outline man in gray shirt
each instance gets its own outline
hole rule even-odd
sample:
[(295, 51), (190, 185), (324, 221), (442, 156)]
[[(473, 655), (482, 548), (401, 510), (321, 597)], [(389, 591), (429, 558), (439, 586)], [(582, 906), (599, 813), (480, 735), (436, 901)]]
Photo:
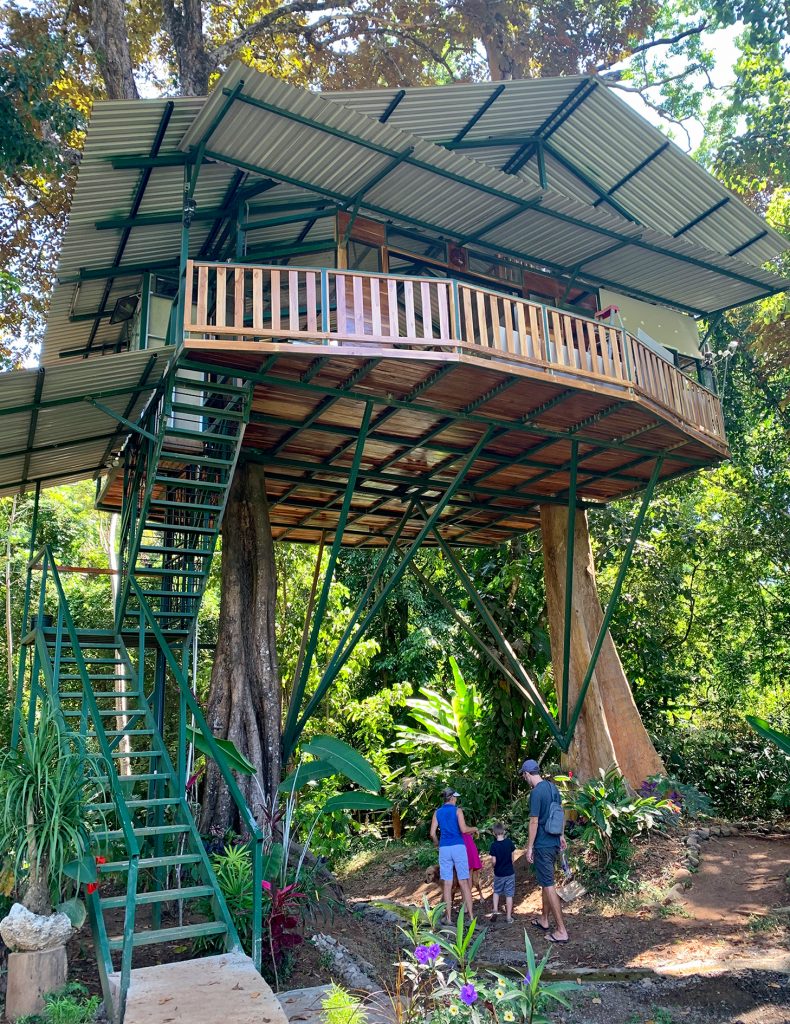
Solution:
[[(561, 803), (559, 791), (550, 780), (541, 778), (539, 763), (529, 758), (521, 766), (521, 775), (531, 786), (529, 833), (527, 859), (534, 867), (542, 893), (542, 914), (532, 921), (533, 926), (547, 933), (548, 941), (558, 944), (566, 944), (570, 939), (563, 920), (560, 900), (555, 887), (554, 870), (557, 856), (567, 845), (564, 835), (555, 835), (548, 832), (546, 826), (552, 804)], [(556, 928), (551, 931), (550, 916), (554, 917)]]

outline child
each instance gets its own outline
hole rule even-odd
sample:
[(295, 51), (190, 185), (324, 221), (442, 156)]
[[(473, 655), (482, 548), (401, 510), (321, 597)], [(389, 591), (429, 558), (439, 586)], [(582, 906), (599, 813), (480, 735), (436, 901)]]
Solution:
[(484, 899), (481, 884), (481, 878), (482, 862), (472, 834), (466, 832), (463, 836), (464, 844), (466, 848), (470, 873), (470, 886), (473, 890), (475, 886), (481, 903)]
[(495, 840), (488, 851), (494, 862), (493, 897), (493, 911), (490, 917), (491, 922), (497, 920), (500, 895), (505, 897), (506, 907), (507, 923), (512, 923), (513, 900), (515, 893), (515, 873), (512, 859), (515, 847), (512, 841), (506, 837), (506, 831), (502, 823), (497, 823), (493, 828)]

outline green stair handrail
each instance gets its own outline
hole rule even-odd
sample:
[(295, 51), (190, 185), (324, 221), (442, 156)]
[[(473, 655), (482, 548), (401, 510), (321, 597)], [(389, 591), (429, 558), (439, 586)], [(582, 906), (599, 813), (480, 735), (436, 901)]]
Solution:
[[(78, 634), (73, 620), (51, 548), (47, 545), (44, 549), (43, 568), (49, 571), (57, 592), (59, 616), (63, 619), (72, 647), (76, 666), (82, 686), (83, 695), (101, 752), (107, 764), (107, 777), (126, 845), (129, 865), (127, 876), (126, 902), (121, 961), (120, 995), (116, 1019), (122, 1022), (131, 973), (138, 865), (140, 849), (129, 812), (113, 764), (112, 754), (90, 681)], [(100, 960), (104, 966), (111, 962), (108, 950), (98, 950)], [(112, 1010), (111, 1003), (107, 1004), (108, 1013)], [(102, 976), (103, 987), (107, 980)], [(109, 993), (105, 989), (105, 999)]]
[(182, 700), (193, 716), (196, 725), (203, 737), (237, 807), (241, 818), (251, 836), (253, 869), (252, 958), (256, 969), (260, 972), (262, 957), (262, 900), (261, 895), (262, 881), (264, 834), (248, 805), (237, 783), (192, 691), (181, 665), (167, 642), (145, 595), (145, 591), (140, 587), (135, 578), (129, 575), (130, 587), (138, 601), (142, 612), (177, 682)]

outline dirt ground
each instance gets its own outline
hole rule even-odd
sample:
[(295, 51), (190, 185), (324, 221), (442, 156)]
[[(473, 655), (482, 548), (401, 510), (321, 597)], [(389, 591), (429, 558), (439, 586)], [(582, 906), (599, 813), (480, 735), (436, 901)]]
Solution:
[[(790, 836), (715, 838), (703, 844), (700, 868), (679, 905), (667, 901), (667, 892), (682, 857), (681, 837), (656, 837), (638, 851), (636, 860), (641, 891), (608, 901), (586, 896), (566, 907), (571, 944), (553, 948), (549, 967), (557, 976), (575, 983), (571, 1010), (558, 1010), (552, 1017), (559, 1024), (790, 1024), (790, 950), (787, 914), (776, 913), (790, 904)], [(434, 904), (441, 897), (436, 885), (425, 883), (425, 867), (409, 866), (417, 858), (404, 856), (402, 847), (396, 856), (386, 850), (346, 871), (342, 881), (352, 912), (318, 915), (306, 923), (306, 937), (321, 932), (332, 935), (369, 966), (377, 981), (386, 986), (392, 979), (400, 937), (395, 926), (372, 921), (361, 913), (363, 902), (417, 907), (425, 896)], [(539, 958), (548, 948), (544, 935), (529, 925), (539, 906), (539, 894), (523, 857), (516, 862), (518, 884), (514, 923), (508, 926), (502, 917), (493, 925), (485, 921), (486, 935), (478, 957), (481, 965), (519, 967), (523, 961), (523, 935), (526, 928)], [(332, 969), (308, 940), (298, 951), (295, 967), (281, 983), (282, 990), (330, 982)], [(98, 992), (98, 978), (90, 934), (86, 927), (69, 945), (70, 976), (83, 982), (91, 992)], [(134, 966), (162, 962), (163, 947), (141, 947)], [(484, 903), (475, 907), (483, 918), (490, 910), (491, 883), (483, 874)], [(188, 959), (195, 955), (190, 943), (168, 951), (168, 960)], [(591, 980), (588, 972), (612, 969), (618, 981)], [(141, 918), (150, 909), (140, 907)]]

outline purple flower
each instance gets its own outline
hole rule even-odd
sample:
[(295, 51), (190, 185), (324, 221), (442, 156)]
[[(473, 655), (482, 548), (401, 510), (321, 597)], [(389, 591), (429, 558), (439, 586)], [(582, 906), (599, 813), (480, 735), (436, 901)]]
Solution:
[(424, 965), (432, 958), (430, 949), (424, 945), (418, 945), (414, 951), (415, 958), (420, 964)]
[(427, 947), (429, 960), (434, 960), (439, 957), (441, 951), (440, 947), (438, 943), (433, 943)]
[(468, 1006), (472, 1005), (477, 1001), (478, 995), (473, 984), (469, 983), (462, 986), (460, 990), (460, 998), (463, 1003)]
[(526, 986), (531, 984), (532, 978), (531, 972), (528, 969), (522, 983)]

